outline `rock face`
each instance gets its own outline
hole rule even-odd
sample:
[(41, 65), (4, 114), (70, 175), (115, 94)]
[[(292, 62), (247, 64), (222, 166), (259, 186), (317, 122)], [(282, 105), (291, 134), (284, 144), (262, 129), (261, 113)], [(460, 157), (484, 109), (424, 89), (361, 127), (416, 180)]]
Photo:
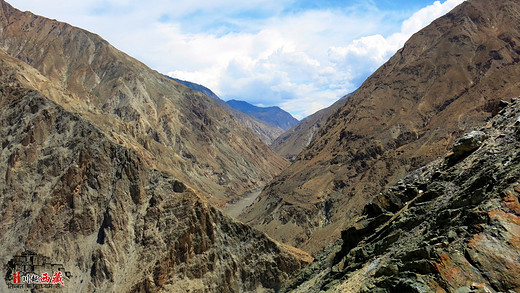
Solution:
[(298, 154), (302, 152), (310, 143), (327, 121), (329, 117), (342, 107), (347, 101), (350, 95), (350, 94), (341, 98), (332, 105), (313, 114), (299, 122), (298, 124), (276, 138), (271, 144), (271, 148), (280, 155), (292, 161), (294, 161)]
[(483, 132), (479, 131), (473, 131), (466, 134), (460, 138), (456, 141), (453, 147), (453, 155), (459, 157), (463, 156), (470, 153), (479, 147), (486, 138), (486, 136)]
[(341, 230), (360, 214), (373, 195), (390, 186), (409, 172), (431, 161), (446, 152), (460, 134), (480, 124), (497, 112), (501, 100), (520, 95), (520, 2), (510, 0), (485, 1), (481, 0), (469, 0), (416, 34), (385, 64), (370, 77), (328, 121), (305, 151), (266, 188), (257, 201), (241, 218), (275, 238), (315, 253), (339, 236)]
[(16, 277), (16, 265), (24, 254), (62, 266), (65, 271), (63, 292), (274, 292), (312, 258), (299, 250), (278, 244), (263, 234), (224, 215), (207, 201), (218, 202), (217, 192), (223, 201), (228, 195), (222, 191), (244, 188), (265, 181), (273, 174), (271, 167), (280, 169), (284, 161), (278, 157), (266, 158), (274, 153), (226, 112), (205, 96), (169, 80), (115, 49), (95, 35), (61, 23), (18, 11), (0, 0), (0, 243), (0, 291), (8, 292)]
[(0, 49), (35, 68), (50, 82), (62, 88), (65, 94), (46, 93), (47, 84), (35, 84), (36, 88), (68, 111), (80, 114), (105, 132), (116, 137), (125, 146), (136, 151), (159, 169), (173, 175), (197, 190), (215, 204), (221, 204), (251, 189), (264, 185), (288, 163), (243, 126), (231, 115), (206, 96), (170, 80), (116, 49), (98, 36), (66, 24), (36, 16), (29, 12), (20, 12), (1, 0), (0, 5)]
[(280, 128), (284, 130), (288, 130), (299, 122), (299, 121), (292, 116), (292, 115), (280, 108), (275, 106), (273, 107), (258, 107), (243, 101), (234, 100), (230, 100), (226, 103), (233, 108), (256, 118), (262, 121)]
[[(376, 292), (520, 292), (520, 203), (520, 121), (520, 99), (514, 99), (511, 105), (504, 109), (478, 132), (486, 137), (462, 159), (451, 154), (417, 170), (374, 198), (364, 209), (362, 214), (355, 223), (342, 232), (340, 240), (321, 256), (319, 260), (301, 272), (294, 282), (281, 291), (302, 292)], [(470, 132), (463, 136), (463, 140), (476, 134)]]
[[(2, 150), (0, 160), (0, 183), (2, 195), (0, 240), (3, 244), (0, 261), (4, 265), (13, 259), (14, 255), (24, 251), (33, 251), (63, 265), (72, 275), (63, 282), (74, 292), (113, 291), (123, 292), (138, 291), (187, 292), (191, 290), (204, 290), (208, 292), (231, 292), (254, 291), (262, 288), (275, 290), (305, 263), (259, 232), (234, 221), (201, 199), (183, 183), (163, 172), (151, 168), (131, 150), (118, 144), (79, 116), (69, 113), (37, 92), (18, 87), (2, 86), (0, 90)], [(5, 291), (13, 276), (3, 271), (0, 283), (1, 291)]]
[(265, 143), (269, 145), (278, 137), (285, 131), (279, 127), (260, 120), (254, 117), (233, 108), (224, 101), (222, 100), (214, 93), (209, 89), (201, 85), (187, 81), (171, 78), (180, 83), (185, 85), (190, 88), (198, 91), (213, 99), (219, 105), (223, 108), (227, 110), (234, 115), (236, 119), (255, 134)]

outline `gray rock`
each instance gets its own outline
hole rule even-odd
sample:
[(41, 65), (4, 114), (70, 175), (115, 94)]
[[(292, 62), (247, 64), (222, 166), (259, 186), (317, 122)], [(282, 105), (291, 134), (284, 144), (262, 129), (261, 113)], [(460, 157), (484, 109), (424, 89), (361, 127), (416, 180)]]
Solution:
[(483, 142), (488, 138), (485, 133), (481, 131), (472, 131), (465, 134), (456, 141), (453, 147), (453, 152), (455, 156), (459, 157), (470, 154), (481, 146)]

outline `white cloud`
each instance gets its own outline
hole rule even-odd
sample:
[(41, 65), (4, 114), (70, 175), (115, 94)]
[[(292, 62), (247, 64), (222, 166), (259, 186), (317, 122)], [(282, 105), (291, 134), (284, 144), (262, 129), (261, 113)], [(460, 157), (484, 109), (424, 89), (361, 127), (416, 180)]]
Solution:
[(290, 4), (299, 3), (292, 0), (252, 0), (248, 1), (228, 0), (200, 0), (196, 1), (160, 0), (139, 1), (134, 0), (9, 0), (15, 7), (67, 22), (94, 32), (105, 38), (115, 46), (160, 72), (205, 85), (225, 99), (235, 98), (266, 106), (279, 105), (300, 118), (330, 104), (343, 95), (354, 90), (364, 78), (384, 62), (415, 32), (463, 1), (447, 0), (443, 3), (436, 2), (404, 20), (376, 9), (373, 1), (356, 1), (357, 5), (317, 10), (286, 11)]
[(378, 68), (382, 64), (396, 51), (399, 46), (390, 44), (383, 36), (378, 34), (378, 35), (367, 36), (353, 41), (352, 43), (345, 47), (336, 47), (334, 46), (329, 48), (329, 55), (330, 61), (343, 70), (350, 72), (354, 76), (356, 75), (362, 79)]
[(367, 36), (355, 40), (347, 46), (341, 47), (332, 46), (329, 50), (330, 61), (335, 64), (338, 69), (352, 73), (354, 82), (363, 80), (385, 62), (415, 33), (429, 24), (437, 18), (445, 14), (465, 0), (448, 0), (443, 3), (436, 1), (432, 4), (418, 11), (402, 23), (400, 31), (392, 34), (386, 38), (379, 34)]

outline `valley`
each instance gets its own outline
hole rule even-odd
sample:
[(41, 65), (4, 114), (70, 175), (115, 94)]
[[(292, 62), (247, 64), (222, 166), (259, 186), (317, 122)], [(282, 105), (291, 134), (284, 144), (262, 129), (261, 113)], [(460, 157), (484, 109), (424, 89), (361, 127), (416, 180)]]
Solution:
[(237, 199), (235, 201), (226, 203), (225, 205), (220, 208), (227, 214), (235, 218), (238, 218), (241, 213), (257, 199), (260, 194), (262, 190), (263, 189), (256, 189), (251, 191), (250, 191), (241, 196)]
[[(300, 121), (278, 107), (261, 107), (237, 100), (224, 101), (205, 85), (166, 76), (119, 50), (98, 35), (66, 23), (22, 11), (0, 0), (0, 273), (0, 292), (9, 292), (22, 283), (43, 285), (52, 283), (59, 289), (34, 288), (35, 292), (347, 292), (358, 293), (425, 292), (520, 292), (520, 2), (511, 0), (467, 0), (414, 34), (392, 57), (365, 80), (358, 89)], [(301, 74), (320, 66), (296, 53), (284, 65), (289, 67), (307, 60), (310, 65)], [(259, 86), (247, 76), (229, 87), (235, 90), (244, 83)], [(247, 61), (251, 72), (258, 64), (240, 57), (234, 64)], [(267, 56), (259, 64), (274, 69)], [(281, 78), (267, 74), (261, 82)], [(229, 69), (229, 75), (245, 73)], [(273, 56), (282, 58), (282, 49)]]
[(364, 82), (342, 107), (331, 115), (307, 148), (296, 157), (293, 163), (272, 181), (254, 204), (241, 216), (241, 220), (265, 232), (272, 237), (307, 251), (314, 255), (340, 236), (343, 227), (348, 227), (375, 195), (391, 186), (410, 172), (425, 165), (446, 153), (456, 138), (466, 131), (480, 126), (497, 113), (500, 100), (508, 100), (520, 94), (520, 65), (520, 49), (519, 3), (512, 1), (477, 1), (465, 2), (411, 37), (400, 50)]

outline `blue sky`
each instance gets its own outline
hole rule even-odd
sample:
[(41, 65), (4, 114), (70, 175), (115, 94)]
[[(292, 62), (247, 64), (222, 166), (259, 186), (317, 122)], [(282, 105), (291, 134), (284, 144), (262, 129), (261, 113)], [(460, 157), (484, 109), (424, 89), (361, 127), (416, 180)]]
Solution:
[(147, 0), (6, 0), (17, 8), (62, 21), (78, 26), (98, 34), (118, 48), (164, 74), (202, 84), (210, 88), (222, 98), (244, 100), (259, 106), (280, 106), (299, 119), (331, 104), (342, 96), (355, 90), (363, 80), (393, 55), (411, 35), (430, 23), (434, 19), (448, 12), (464, 0), (400, 0), (339, 1), (335, 0), (310, 1), (286, 0)]

